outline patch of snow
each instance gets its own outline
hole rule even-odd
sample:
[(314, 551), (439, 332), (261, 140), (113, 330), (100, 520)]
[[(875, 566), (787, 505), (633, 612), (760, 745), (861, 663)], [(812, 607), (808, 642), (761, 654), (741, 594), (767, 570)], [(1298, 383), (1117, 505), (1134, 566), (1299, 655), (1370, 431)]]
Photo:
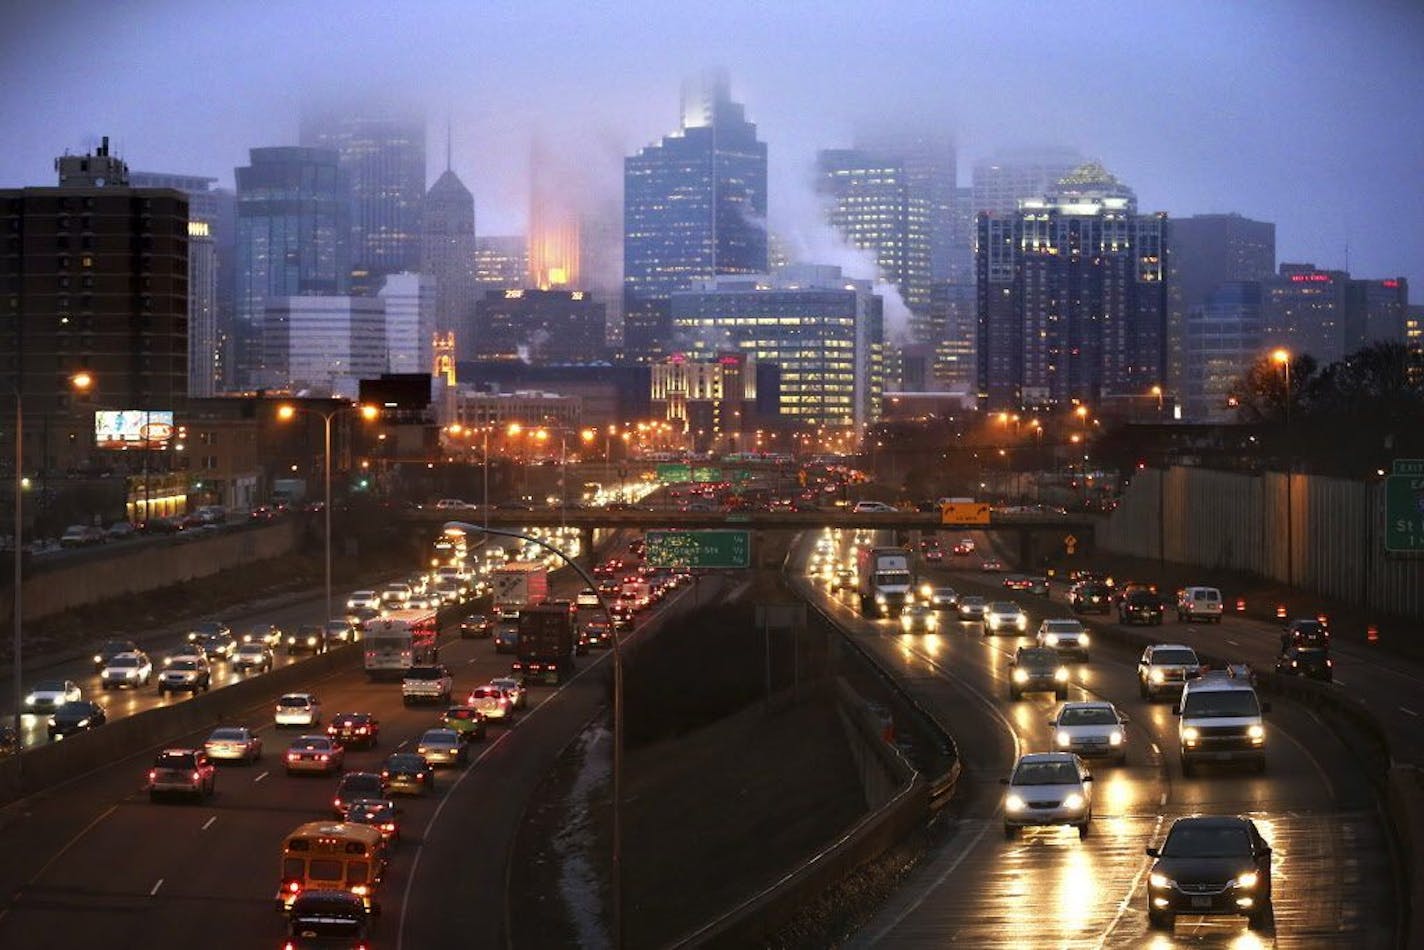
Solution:
[(580, 947), (601, 950), (612, 945), (603, 917), (607, 871), (596, 868), (590, 857), (595, 845), (594, 825), (588, 800), (596, 790), (606, 787), (611, 777), (612, 733), (601, 722), (586, 729), (576, 741), (580, 767), (567, 801), (568, 819), (552, 843), (559, 865), (559, 883), (561, 898), (572, 919)]

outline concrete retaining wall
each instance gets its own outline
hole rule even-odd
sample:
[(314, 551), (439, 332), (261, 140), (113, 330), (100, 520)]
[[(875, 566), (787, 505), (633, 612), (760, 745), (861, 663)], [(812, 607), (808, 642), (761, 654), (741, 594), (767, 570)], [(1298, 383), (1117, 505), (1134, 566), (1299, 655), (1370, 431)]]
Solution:
[(878, 809), (886, 804), (915, 777), (915, 771), (891, 743), (893, 724), (888, 737), (882, 716), (889, 720), (889, 711), (880, 712), (868, 701), (857, 693), (841, 678), (836, 683), (837, 712), (847, 739), (848, 746), (870, 809)]
[(357, 665), (362, 657), (359, 645), (346, 645), (228, 686), (166, 706), (115, 719), (100, 728), (0, 760), (0, 805), (79, 777), (99, 767), (161, 745), (188, 734), (234, 720), (256, 707), (274, 703), (282, 693), (309, 685), (312, 680), (327, 673)]
[(1211, 568), (1249, 572), (1354, 605), (1401, 616), (1424, 617), (1424, 560), (1387, 557), (1383, 548), (1384, 484), (1377, 481), (1352, 481), (1301, 474), (1267, 473), (1257, 476), (1175, 466), (1164, 475), (1160, 470), (1139, 471), (1127, 488), (1117, 509), (1096, 527), (1096, 543), (1108, 550), (1143, 558), (1159, 558)]

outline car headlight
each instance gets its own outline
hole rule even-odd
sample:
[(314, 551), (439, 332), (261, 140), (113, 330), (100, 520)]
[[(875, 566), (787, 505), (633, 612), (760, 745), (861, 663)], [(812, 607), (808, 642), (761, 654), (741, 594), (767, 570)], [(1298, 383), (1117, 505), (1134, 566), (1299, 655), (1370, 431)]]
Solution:
[(1000, 623), (999, 617), (994, 614), (989, 614), (985, 616), (986, 624), (992, 629), (997, 629)]
[(1113, 746), (1119, 746), (1122, 744), (1124, 737), (1121, 730), (1114, 730), (1109, 735), (1109, 744)]
[(1005, 800), (1005, 807), (1006, 811), (1013, 812), (1022, 811), (1025, 807), (1025, 802), (1018, 794), (1009, 794)]
[(1247, 889), (1255, 887), (1258, 882), (1258, 874), (1252, 870), (1242, 874), (1236, 878), (1234, 884), (1238, 887)]
[(875, 602), (882, 605), (886, 603), (886, 599), (885, 595), (881, 593), (877, 593), (875, 596)]
[(48, 719), (48, 725), (51, 727), (57, 727), (57, 720), (52, 717)]
[(938, 622), (938, 618), (933, 615), (925, 617), (925, 621), (927, 629), (933, 629), (937, 628)]
[(1013, 673), (1013, 680), (1018, 683), (1025, 683), (1028, 679), (1028, 672), (1022, 669), (1015, 669)]
[(1089, 637), (1087, 633), (1081, 633), (1078, 640), (1080, 647), (1087, 647), (1089, 644)]
[(1067, 747), (1071, 745), (1072, 736), (1065, 731), (1059, 731), (1056, 735), (1057, 744), (1061, 747)]
[(1021, 615), (1016, 619), (1016, 625), (1018, 629), (1022, 630), (1026, 629), (1027, 618)]
[(28, 694), (25, 699), (25, 704), (28, 706), (32, 706), (36, 703), (36, 698), (34, 694)]
[(1082, 795), (1075, 792), (1066, 796), (1061, 807), (1072, 810), (1081, 809), (1084, 805), (1084, 799)]
[(1052, 647), (1056, 647), (1059, 641), (1058, 635), (1051, 633), (1044, 635), (1043, 641), (1046, 646)]
[(1264, 739), (1265, 732), (1263, 726), (1259, 724), (1254, 724), (1248, 727), (1247, 733), (1249, 738), (1256, 741), (1260, 741)]
[(1157, 684), (1162, 684), (1165, 680), (1165, 674), (1163, 670), (1154, 668), (1149, 671), (1149, 678), (1152, 683)]
[(904, 630), (910, 630), (912, 623), (911, 617), (907, 614), (901, 616), (901, 624)]
[(930, 585), (922, 585), (920, 592), (921, 597), (927, 599), (932, 596), (933, 590)]
[(1182, 739), (1188, 742), (1195, 742), (1199, 737), (1199, 732), (1197, 728), (1188, 726), (1183, 728), (1181, 733)]
[(1168, 888), (1174, 886), (1174, 881), (1165, 875), (1159, 872), (1152, 872), (1149, 877), (1149, 883), (1151, 887), (1158, 888)]
[(1066, 667), (1059, 667), (1055, 672), (1054, 679), (1058, 682), (1067, 682), (1069, 678), (1069, 673)]
[(103, 659), (101, 655), (95, 655), (93, 658), (93, 662), (98, 663), (102, 663)]

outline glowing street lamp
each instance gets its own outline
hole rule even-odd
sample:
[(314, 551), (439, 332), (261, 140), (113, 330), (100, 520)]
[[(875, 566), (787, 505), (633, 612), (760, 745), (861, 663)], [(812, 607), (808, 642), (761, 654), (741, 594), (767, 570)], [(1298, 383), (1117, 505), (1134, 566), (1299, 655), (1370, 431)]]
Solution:
[(322, 416), (324, 429), (324, 467), (325, 587), (326, 619), (332, 619), (332, 540), (331, 517), (332, 502), (331, 493), (331, 434), (332, 420), (342, 412), (357, 412), (364, 421), (373, 421), (379, 417), (379, 408), (373, 405), (345, 405), (326, 411), (311, 407), (301, 407), (291, 404), (281, 404), (277, 410), (277, 418), (283, 422), (291, 421), (299, 412)]

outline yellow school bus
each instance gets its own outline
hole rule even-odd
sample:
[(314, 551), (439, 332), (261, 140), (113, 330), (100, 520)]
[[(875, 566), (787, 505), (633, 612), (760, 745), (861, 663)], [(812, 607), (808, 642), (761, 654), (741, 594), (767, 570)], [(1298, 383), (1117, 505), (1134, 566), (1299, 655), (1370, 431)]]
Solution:
[(369, 913), (379, 913), (376, 892), (386, 870), (387, 852), (381, 832), (373, 826), (327, 821), (317, 821), (303, 824), (287, 835), (283, 843), (280, 885), (276, 900), (279, 910), (289, 910), (296, 897), (308, 890), (348, 891), (362, 898)]

